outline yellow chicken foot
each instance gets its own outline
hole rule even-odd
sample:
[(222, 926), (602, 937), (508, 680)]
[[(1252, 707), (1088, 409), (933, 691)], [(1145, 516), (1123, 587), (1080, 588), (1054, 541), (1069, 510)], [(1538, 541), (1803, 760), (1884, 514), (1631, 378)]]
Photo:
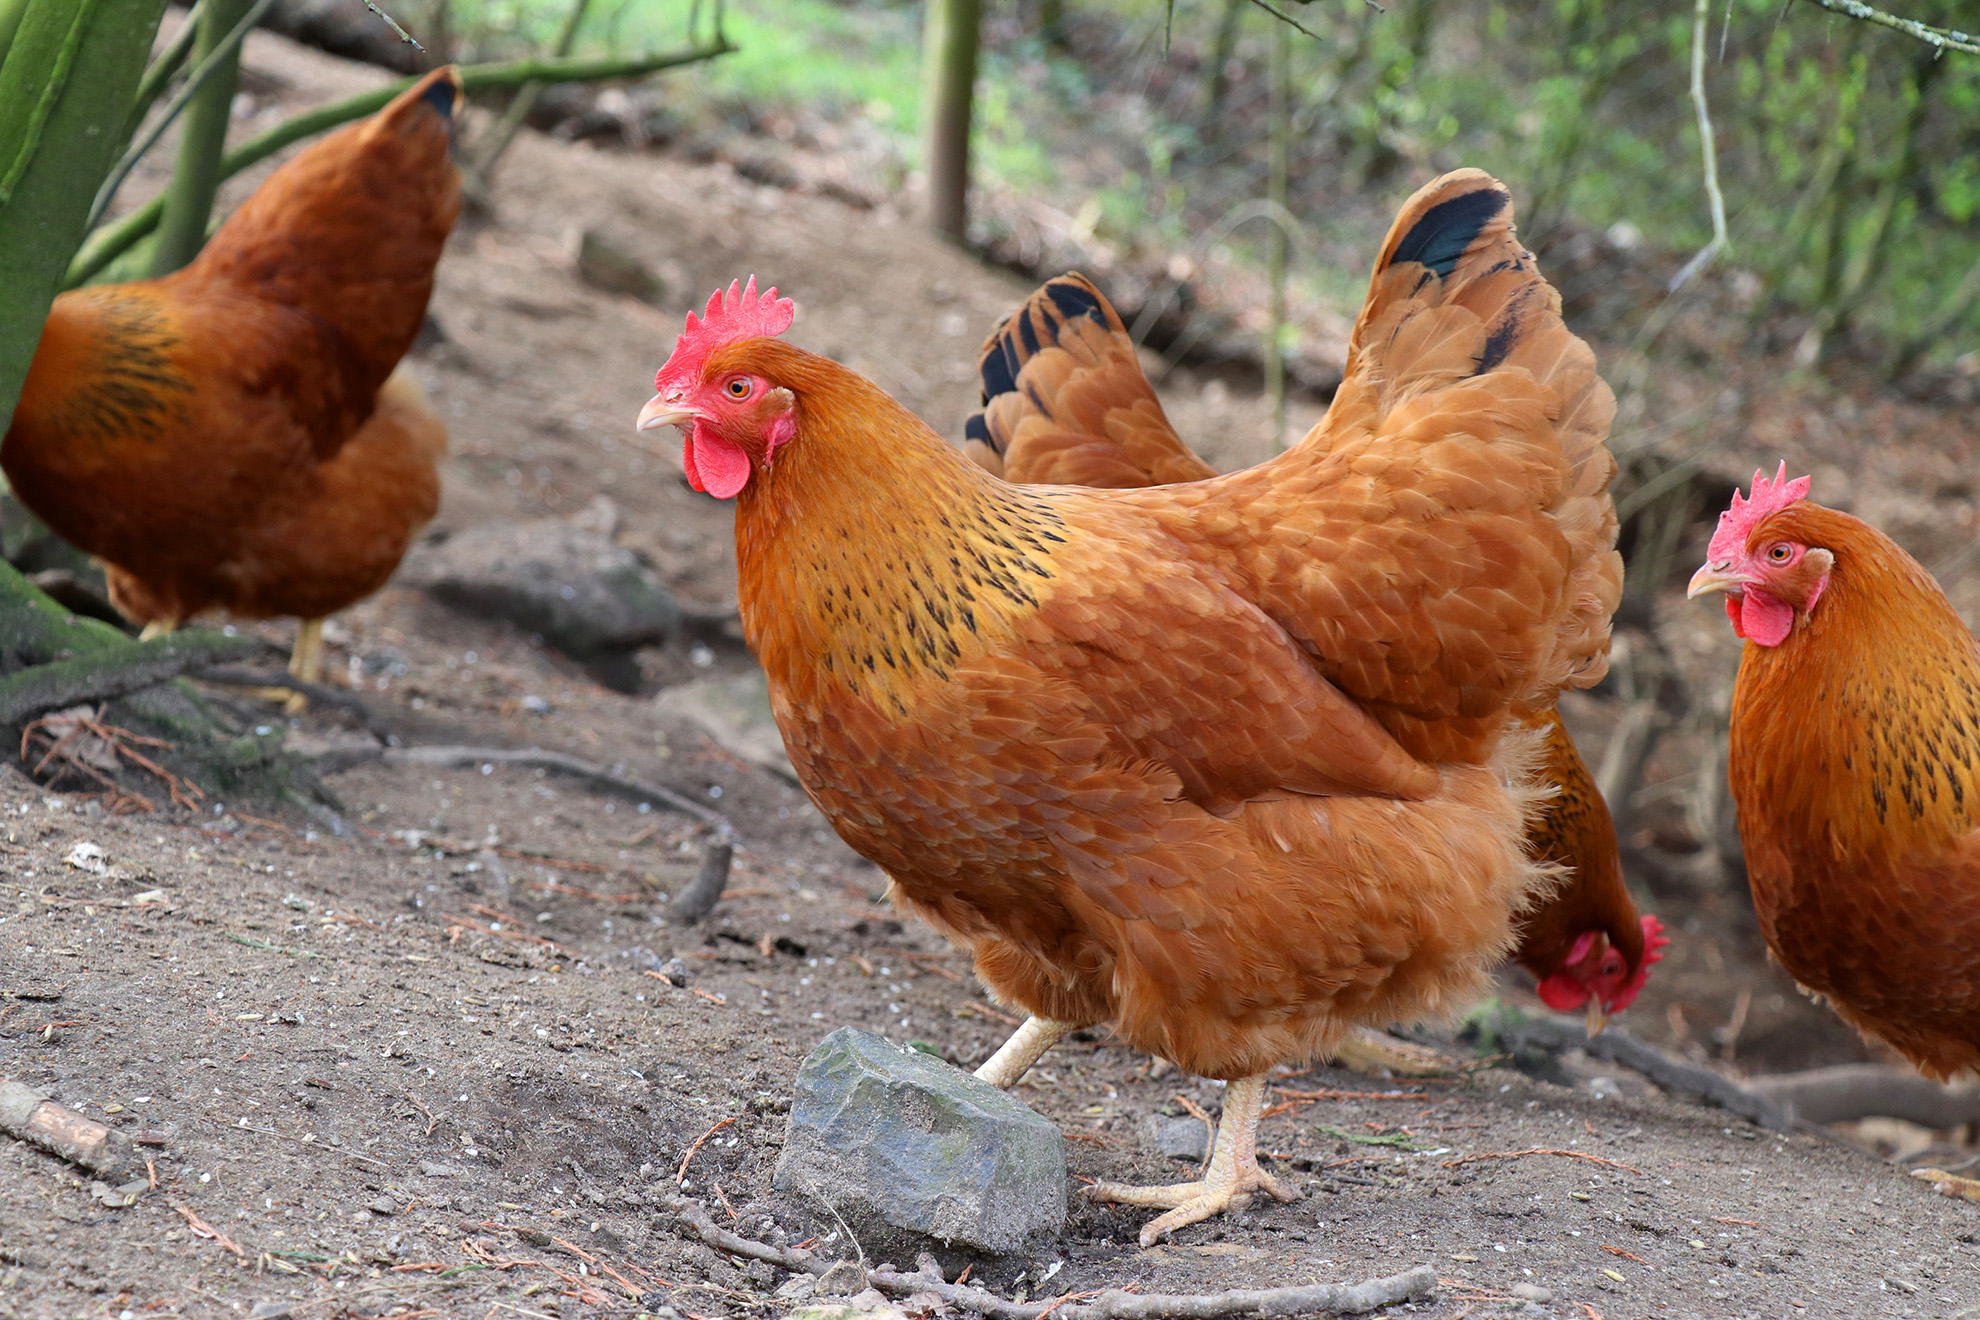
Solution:
[(1001, 1089), (1006, 1089), (1017, 1082), (1047, 1049), (1074, 1029), (1073, 1025), (1031, 1015), (991, 1057), (974, 1072), (975, 1077)]
[(1262, 1074), (1231, 1081), (1227, 1086), (1223, 1113), (1209, 1165), (1197, 1182), (1143, 1188), (1102, 1181), (1083, 1190), (1090, 1199), (1168, 1208), (1167, 1212), (1142, 1227), (1138, 1241), (1146, 1249), (1178, 1229), (1247, 1203), (1252, 1192), (1261, 1191), (1284, 1203), (1298, 1198), (1256, 1163), (1256, 1133), (1267, 1085)]
[(1358, 1027), (1337, 1045), (1332, 1063), (1350, 1070), (1375, 1076), (1420, 1077), (1448, 1075), (1468, 1070), (1465, 1061), (1454, 1059), (1428, 1047), (1402, 1040), (1386, 1033)]
[(178, 626), (178, 620), (161, 620), (150, 621), (144, 625), (139, 636), (139, 641), (145, 641), (174, 632)]
[[(304, 620), (301, 624), (288, 667), (291, 676), (302, 682), (314, 684), (321, 680), (323, 665), (323, 618)], [(289, 693), (283, 700), (285, 712), (290, 715), (301, 714), (307, 707), (307, 697), (301, 693)]]

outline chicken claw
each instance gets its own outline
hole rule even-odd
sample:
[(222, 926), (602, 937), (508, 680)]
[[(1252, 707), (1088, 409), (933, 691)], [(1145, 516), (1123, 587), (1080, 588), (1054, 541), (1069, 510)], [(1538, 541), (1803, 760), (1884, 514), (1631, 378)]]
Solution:
[(1166, 1208), (1168, 1212), (1147, 1223), (1138, 1234), (1141, 1247), (1151, 1247), (1178, 1229), (1247, 1203), (1252, 1193), (1261, 1191), (1281, 1202), (1291, 1202), (1299, 1196), (1258, 1166), (1256, 1155), (1256, 1132), (1265, 1093), (1264, 1076), (1251, 1076), (1228, 1083), (1224, 1111), (1210, 1162), (1199, 1181), (1145, 1188), (1102, 1181), (1083, 1190), (1089, 1199)]

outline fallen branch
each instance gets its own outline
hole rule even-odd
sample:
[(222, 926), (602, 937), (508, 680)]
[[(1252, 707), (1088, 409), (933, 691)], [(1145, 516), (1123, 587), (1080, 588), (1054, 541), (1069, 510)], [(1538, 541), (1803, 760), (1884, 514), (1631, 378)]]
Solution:
[[(1140, 1294), (1118, 1289), (1101, 1290), (1091, 1301), (1074, 1304), (1065, 1297), (1021, 1304), (961, 1283), (947, 1283), (932, 1271), (903, 1272), (887, 1269), (862, 1271), (866, 1285), (900, 1298), (928, 1292), (959, 1309), (994, 1320), (1037, 1320), (1048, 1314), (1067, 1320), (1221, 1320), (1225, 1317), (1360, 1314), (1434, 1296), (1437, 1285), (1435, 1270), (1422, 1265), (1401, 1274), (1352, 1284), (1324, 1284), (1268, 1289), (1238, 1289), (1208, 1294)], [(667, 1203), (705, 1244), (735, 1256), (764, 1261), (792, 1272), (820, 1276), (843, 1262), (821, 1259), (810, 1251), (778, 1247), (739, 1236), (716, 1225), (698, 1202), (671, 1196)]]
[(261, 689), (276, 689), (302, 695), (313, 705), (341, 710), (353, 716), (366, 728), (376, 728), (375, 716), (368, 706), (352, 692), (322, 684), (302, 681), (284, 672), (265, 673), (239, 668), (210, 666), (197, 669), (190, 675), (197, 680), (221, 686)]
[(1873, 1116), (1899, 1119), (1938, 1131), (1969, 1123), (1980, 1123), (1980, 1085), (1950, 1086), (1936, 1083), (1913, 1072), (1870, 1064), (1831, 1067), (1749, 1079), (1747, 1090), (1780, 1105), (1793, 1118), (1820, 1124), (1851, 1121)]
[(1714, 132), (1704, 82), (1706, 34), (1711, 0), (1695, 0), (1690, 72), (1690, 95), (1694, 106), (1701, 143), (1703, 169), (1712, 225), (1712, 237), (1706, 246), (1691, 258), (1670, 282), (1669, 291), (1674, 293), (1729, 246), (1725, 206), (1720, 184)]
[(1441, 1167), (1453, 1168), (1469, 1163), (1488, 1160), (1520, 1158), (1537, 1155), (1557, 1156), (1582, 1160), (1608, 1167), (1643, 1175), (1643, 1171), (1627, 1164), (1577, 1151), (1548, 1148), (1530, 1148), (1526, 1150), (1478, 1153), (1441, 1162)]
[(1958, 1176), (1936, 1168), (1920, 1168), (1911, 1171), (1910, 1176), (1930, 1184), (1942, 1195), (1963, 1199), (1980, 1204), (1980, 1180)]
[(1793, 1117), (1777, 1100), (1747, 1089), (1717, 1073), (1671, 1057), (1611, 1026), (1597, 1036), (1588, 1037), (1582, 1021), (1523, 1012), (1502, 1003), (1481, 1024), (1483, 1029), (1512, 1051), (1530, 1047), (1552, 1053), (1578, 1048), (1593, 1057), (1627, 1066), (1665, 1090), (1691, 1095), (1769, 1129), (1779, 1131), (1793, 1127)]
[(221, 660), (241, 659), (259, 650), (263, 644), (257, 638), (206, 632), (181, 632), (141, 642), (134, 641), (88, 656), (33, 665), (0, 679), (0, 726), (19, 724), (49, 711), (121, 697)]
[(0, 1130), (99, 1174), (113, 1174), (141, 1164), (129, 1139), (122, 1133), (91, 1120), (60, 1105), (22, 1083), (0, 1081)]
[(375, 757), (369, 752), (336, 768), (342, 768), (375, 758), (389, 765), (408, 765), (444, 769), (474, 768), (486, 763), (542, 769), (578, 778), (613, 796), (667, 807), (696, 819), (715, 831), (718, 842), (732, 841), (735, 830), (726, 816), (674, 790), (622, 777), (578, 758), (540, 748), (508, 749), (454, 745), (416, 745), (378, 749)]

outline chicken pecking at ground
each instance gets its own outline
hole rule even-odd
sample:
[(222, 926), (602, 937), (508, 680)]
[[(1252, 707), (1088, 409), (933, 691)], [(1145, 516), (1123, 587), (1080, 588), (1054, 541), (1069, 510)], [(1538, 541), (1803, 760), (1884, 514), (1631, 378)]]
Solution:
[[(1115, 309), (1089, 280), (1072, 273), (1047, 282), (993, 332), (979, 357), (983, 409), (966, 421), (964, 451), (981, 466), (1008, 481), (1127, 489), (1208, 479), (1217, 474), (1175, 433), (1141, 364), (1135, 344)], [(1607, 807), (1551, 699), (1518, 717), (1545, 739), (1542, 778), (1557, 790), (1528, 834), (1535, 856), (1562, 867), (1567, 879), (1545, 902), (1521, 915), (1515, 960), (1536, 978), (1538, 993), (1549, 1006), (1562, 1011), (1586, 1010), (1592, 1030), (1634, 1001), (1668, 940), (1655, 916), (1640, 916), (1623, 881), (1615, 830)], [(1385, 1038), (1350, 1038), (1348, 1054), (1358, 1065), (1397, 1067)]]
[(1246, 471), (1181, 485), (1122, 491), (1010, 485), (983, 471), (866, 379), (777, 338), (793, 321), (790, 301), (732, 286), (681, 334), (637, 425), (683, 427), (689, 481), (736, 506), (740, 612), (799, 779), (842, 837), (891, 875), (898, 899), (968, 950), (992, 993), (1032, 1016), (998, 1058), (1017, 1070), (1067, 1029), (1109, 1022), (1130, 1045), (1229, 1084), (1212, 1160), (1199, 1181), (1154, 1189), (1101, 1183), (1093, 1196), (1167, 1209), (1141, 1231), (1146, 1243), (1280, 1185), (1258, 1165), (1254, 1142), (1268, 1068), (1328, 1055), (1351, 1028), (1449, 1015), (1466, 1004), (1513, 941), (1513, 917), (1554, 881), (1521, 842), (1540, 795), (1535, 740), (1508, 727), (1513, 707), (1601, 676), (1620, 578), (1605, 437), (1614, 401), (1513, 232), (1510, 196), (1484, 173), (1464, 170), (1429, 185), (1407, 204), (1385, 244), (1355, 337), (1354, 368), (1321, 429), (1287, 453)]
[(373, 117), (329, 134), (277, 170), (232, 214), (189, 266), (165, 278), (74, 290), (56, 298), (0, 454), (0, 464), (20, 499), (60, 535), (104, 562), (114, 603), (154, 634), (215, 606), (248, 617), (294, 616), (303, 620), (290, 669), (311, 682), (321, 673), (321, 620), (383, 586), (417, 531), (436, 513), (446, 430), (400, 362), (422, 324), (438, 258), (459, 211), (459, 183), (449, 152), (461, 80), (452, 68), (432, 72)]
[(1772, 482), (1756, 471), (1750, 499), (1735, 493), (1688, 594), (1723, 593), (1733, 628), (1745, 641), (1732, 706), (1729, 779), (1762, 936), (1783, 967), (1860, 1031), (1888, 1042), (1924, 1072), (1940, 1080), (1980, 1066), (1980, 648), (1928, 571), (1886, 536), (1854, 517), (1807, 501), (1810, 478), (1786, 481), (1784, 464)]

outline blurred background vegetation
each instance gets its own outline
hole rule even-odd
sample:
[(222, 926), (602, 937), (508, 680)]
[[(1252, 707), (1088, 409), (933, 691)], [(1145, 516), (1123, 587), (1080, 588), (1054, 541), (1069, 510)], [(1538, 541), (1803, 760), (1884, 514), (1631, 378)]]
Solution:
[[(1305, 31), (1291, 31), (1249, 0), (1020, 0), (986, 7), (977, 95), (973, 241), (1001, 260), (1041, 269), (1066, 255), (1118, 266), (1130, 285), (1218, 257), (1261, 266), (1267, 234), (1243, 213), (1268, 188), (1271, 44), (1288, 42), (1288, 206), (1298, 221), (1291, 306), (1355, 305), (1371, 230), (1380, 231), (1396, 199), (1426, 174), (1464, 162), (1517, 181), (1526, 239), (1551, 267), (1590, 239), (1677, 269), (1712, 233), (1689, 83), (1693, 6), (1671, 0), (1552, 0), (1548, 3), (1328, 0), (1283, 6)], [(1895, 32), (1781, 0), (1712, 0), (1705, 72), (1728, 208), (1730, 250), (1719, 274), (1763, 338), (1787, 337), (1797, 365), (1812, 366), (1840, 351), (1870, 355), (1888, 375), (1952, 361), (1972, 348), (1980, 281), (1980, 58), (1942, 52)], [(919, 167), (919, 0), (734, 0), (724, 22), (738, 53), (674, 77), (639, 132), (656, 139), (768, 136), (860, 149), (865, 190), (897, 191)], [(409, 0), (403, 17), (416, 30), (443, 31), (463, 58), (485, 61), (550, 46), (570, 12), (569, 0)], [(708, 0), (596, 0), (577, 34), (579, 51), (620, 52), (678, 42)], [(1903, 14), (1936, 25), (1974, 24), (1971, 0), (1914, 0)], [(1648, 319), (1656, 299), (1608, 313)]]

